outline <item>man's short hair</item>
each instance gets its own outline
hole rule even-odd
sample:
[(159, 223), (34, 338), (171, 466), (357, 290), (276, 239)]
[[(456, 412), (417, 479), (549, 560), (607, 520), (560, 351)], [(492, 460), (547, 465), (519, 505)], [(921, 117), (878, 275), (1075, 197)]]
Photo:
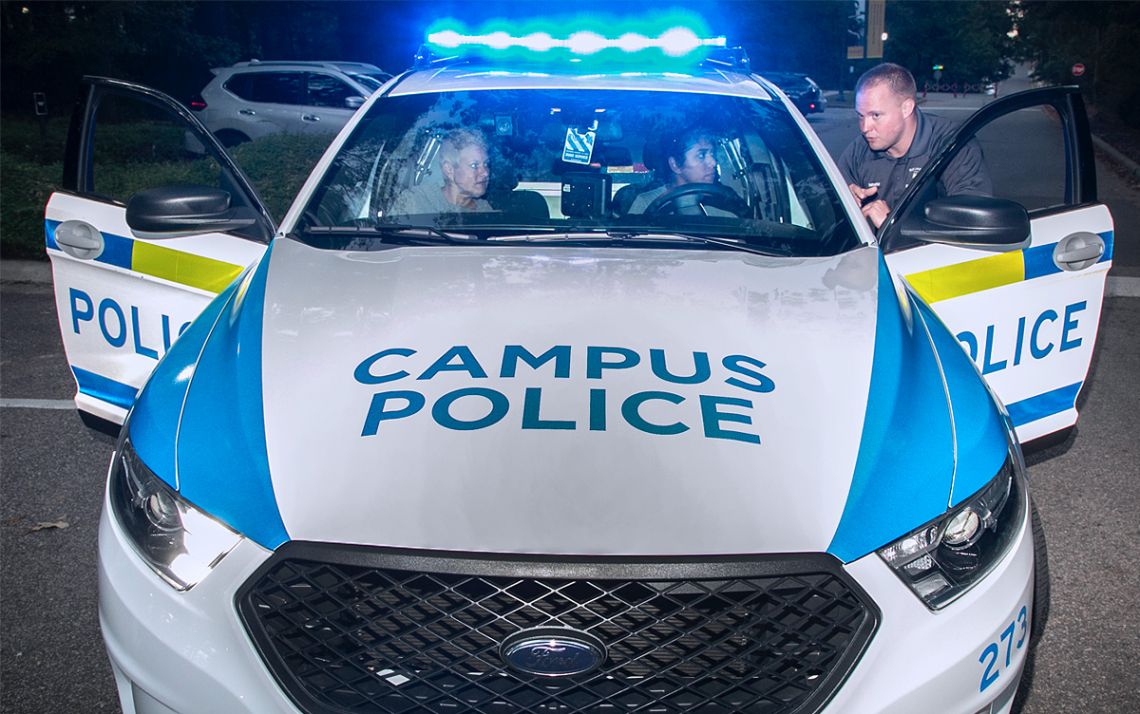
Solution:
[(883, 63), (873, 67), (862, 74), (856, 84), (855, 89), (856, 95), (866, 87), (886, 83), (894, 94), (907, 98), (915, 98), (917, 90), (913, 75), (903, 66), (893, 63)]
[(443, 138), (440, 149), (440, 160), (449, 162), (453, 164), (457, 163), (459, 154), (462, 150), (472, 145), (478, 146), (486, 152), (488, 148), (486, 140), (483, 135), (479, 132), (464, 128), (459, 128), (450, 131)]

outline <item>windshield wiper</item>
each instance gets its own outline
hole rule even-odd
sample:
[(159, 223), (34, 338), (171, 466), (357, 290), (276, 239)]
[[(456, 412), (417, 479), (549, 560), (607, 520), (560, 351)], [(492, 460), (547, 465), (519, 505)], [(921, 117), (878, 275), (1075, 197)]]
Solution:
[(430, 225), (406, 224), (383, 224), (381, 225), (332, 226), (311, 226), (306, 229), (308, 233), (329, 235), (333, 234), (374, 237), (385, 243), (415, 244), (420, 243), (438, 244), (443, 243), (457, 245), (473, 243), (479, 240), (477, 236), (461, 233), (451, 233)]
[(562, 233), (557, 236), (530, 237), (522, 240), (526, 242), (546, 242), (554, 240), (575, 243), (605, 242), (616, 245), (637, 242), (655, 242), (659, 243), (678, 242), (711, 245), (759, 255), (789, 257), (793, 254), (789, 249), (775, 246), (762, 248), (746, 243), (743, 238), (739, 240), (666, 231), (616, 230), (608, 229), (603, 232), (594, 232), (576, 235), (572, 232)]
[[(762, 248), (749, 244), (743, 239), (724, 238), (666, 231), (597, 229), (561, 231), (539, 235), (523, 235), (517, 236), (497, 235), (484, 240), (472, 234), (452, 233), (433, 226), (412, 224), (381, 224), (352, 226), (312, 226), (306, 229), (309, 234), (331, 236), (356, 236), (374, 238), (385, 244), (438, 244), (461, 245), (494, 243), (500, 245), (515, 243), (540, 243), (587, 244), (602, 243), (617, 245), (642, 242), (647, 243), (683, 243), (713, 245), (726, 249), (766, 256), (791, 257), (792, 251), (785, 247), (767, 246)], [(538, 230), (551, 230), (547, 227), (533, 227)]]

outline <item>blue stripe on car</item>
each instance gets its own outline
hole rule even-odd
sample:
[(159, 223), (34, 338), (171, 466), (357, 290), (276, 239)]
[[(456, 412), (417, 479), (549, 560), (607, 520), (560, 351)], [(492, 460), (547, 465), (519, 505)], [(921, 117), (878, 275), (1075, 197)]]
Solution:
[(1078, 382), (1073, 384), (1065, 386), (1007, 405), (1007, 410), (1011, 420), (1016, 427), (1073, 408), (1082, 386), (1084, 382)]
[(137, 403), (129, 418), (131, 439), (137, 454), (156, 475), (174, 488), (178, 488), (175, 451), (175, 436), (182, 411), (185, 396), (203, 347), (219, 317), (228, 306), (237, 289), (240, 279), (214, 298), (169, 349), (153, 372), (139, 395)]
[(956, 440), (956, 459), (953, 486), (949, 501), (950, 506), (957, 505), (981, 489), (993, 479), (1004, 463), (1009, 452), (1009, 443), (1004, 422), (997, 405), (981, 378), (977, 368), (957, 340), (928, 306), (915, 299), (939, 357), (949, 396)]
[(1060, 268), (1056, 265), (1053, 259), (1053, 254), (1056, 244), (1049, 244), (1028, 248), (1023, 251), (1024, 275), (1026, 280), (1061, 272)]
[[(106, 264), (126, 269), (132, 269), (133, 239), (101, 231), (104, 243), (103, 251), (93, 261)], [(45, 220), (46, 247), (50, 249), (60, 249), (55, 237), (55, 232), (61, 222), (53, 220)]]
[(872, 373), (862, 435), (849, 494), (828, 552), (847, 563), (867, 554), (946, 511), (953, 469), (951, 425), (940, 371), (926, 329), (912, 314), (904, 315), (887, 269), (880, 255), (876, 330)]
[[(1053, 258), (1057, 243), (1052, 243), (1029, 248), (1023, 251), (1024, 269), (1024, 279), (1028, 280), (1062, 272), (1055, 262)], [(1105, 244), (1104, 252), (1097, 262), (1102, 263), (1112, 261), (1114, 249), (1114, 232), (1110, 230), (1098, 234)]]
[(47, 248), (58, 250), (60, 249), (55, 237), (55, 231), (61, 221), (49, 220), (45, 220), (45, 243)]
[(262, 328), (267, 277), (273, 248), (272, 244), (254, 271), (241, 280), (231, 302), (221, 315), (203, 349), (187, 394), (178, 434), (177, 455), (179, 488), (184, 497), (266, 548), (273, 549), (289, 539), (278, 508), (269, 469), (265, 432), (262, 369)]
[(132, 386), (75, 366), (70, 367), (76, 379), (78, 390), (82, 393), (123, 408), (129, 410), (136, 397), (137, 390)]

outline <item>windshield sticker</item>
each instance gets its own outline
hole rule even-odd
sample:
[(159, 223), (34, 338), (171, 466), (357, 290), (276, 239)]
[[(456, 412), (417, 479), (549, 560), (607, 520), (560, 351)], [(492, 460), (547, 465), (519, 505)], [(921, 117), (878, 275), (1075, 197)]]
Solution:
[[(352, 376), (358, 384), (386, 387), (371, 394), (364, 408), (361, 437), (382, 437), (385, 422), (428, 418), (443, 428), (461, 431), (481, 430), (503, 422), (529, 430), (603, 431), (628, 427), (651, 435), (678, 435), (692, 430), (708, 439), (722, 439), (757, 445), (763, 443), (752, 420), (756, 401), (777, 388), (763, 361), (750, 355), (730, 354), (718, 359), (708, 353), (697, 351), (667, 355), (664, 349), (642, 351), (616, 346), (591, 346), (575, 349), (566, 344), (535, 351), (521, 345), (506, 345), (492, 362), (481, 361), (467, 345), (455, 345), (434, 358), (407, 347), (392, 347), (375, 352), (358, 363)], [(632, 370), (646, 382), (643, 390), (616, 389), (606, 384), (606, 378)], [(464, 385), (442, 394), (428, 394), (422, 383), (441, 378), (462, 378)], [(570, 380), (576, 369), (590, 386), (568, 400), (565, 385), (550, 380)], [(495, 375), (499, 380), (493, 387), (479, 382)]]
[(564, 162), (586, 165), (590, 164), (595, 143), (597, 122), (592, 129), (580, 133), (575, 127), (569, 127), (566, 132), (562, 158)]

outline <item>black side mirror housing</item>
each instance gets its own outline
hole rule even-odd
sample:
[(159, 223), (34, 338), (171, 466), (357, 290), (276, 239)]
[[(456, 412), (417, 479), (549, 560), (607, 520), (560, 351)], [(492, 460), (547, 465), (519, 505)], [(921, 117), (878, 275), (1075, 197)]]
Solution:
[(171, 238), (211, 232), (224, 232), (250, 228), (257, 223), (257, 214), (248, 207), (231, 207), (231, 196), (229, 192), (216, 188), (194, 185), (180, 185), (159, 187), (138, 192), (129, 199), (126, 210), (126, 222), (136, 236), (149, 239)]
[(1026, 209), (1014, 201), (984, 196), (960, 195), (933, 199), (924, 204), (921, 217), (917, 212), (910, 212), (900, 227), (901, 236), (908, 241), (937, 243), (1002, 251), (1010, 251), (1025, 247), (1030, 239), (1031, 227)]

